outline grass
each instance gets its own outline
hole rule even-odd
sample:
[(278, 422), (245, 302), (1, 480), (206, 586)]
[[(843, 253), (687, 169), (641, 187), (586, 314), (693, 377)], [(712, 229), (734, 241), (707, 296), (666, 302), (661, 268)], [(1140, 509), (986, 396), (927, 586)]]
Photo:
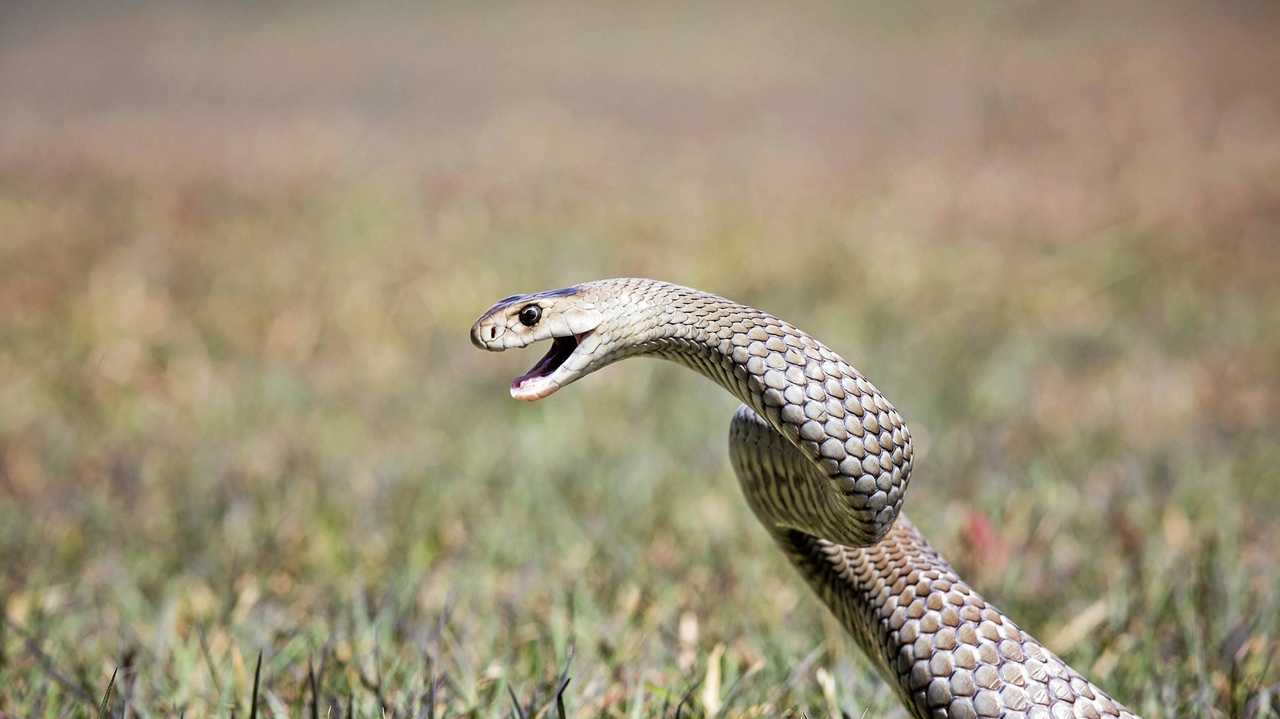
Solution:
[[(708, 10), (692, 16), (458, 10), (421, 20), (391, 9), (368, 20), (288, 8), (270, 13), (137, 7), (122, 17), (27, 17), (3, 38), (0, 159), (0, 717), (230, 715), (502, 717), (904, 716), (894, 697), (774, 549), (741, 500), (723, 449), (733, 401), (701, 378), (660, 362), (625, 362), (534, 406), (512, 403), (505, 387), (535, 356), (478, 354), (465, 338), (471, 320), (497, 297), (611, 275), (650, 275), (718, 292), (776, 312), (839, 349), (895, 400), (922, 446), (909, 512), (971, 583), (1073, 664), (1145, 716), (1265, 717), (1280, 714), (1280, 473), (1280, 327), (1279, 166), (1280, 99), (1249, 79), (1274, 58), (1272, 16), (1156, 14), (1136, 41), (1099, 11), (1060, 16), (997, 10), (946, 28), (906, 14), (796, 17)], [(827, 67), (850, 68), (838, 85), (853, 98), (880, 97), (873, 110), (845, 107), (824, 91)], [(655, 38), (688, 72), (674, 74), (645, 60)], [(376, 51), (337, 50), (351, 27), (380, 39)], [(507, 49), (507, 31), (529, 26), (546, 44)], [(118, 52), (110, 75), (92, 73), (103, 48)], [(400, 88), (399, 104), (369, 90), (379, 79)], [(440, 64), (474, 74), (452, 84), (435, 73)], [(1182, 53), (1190, 27), (1206, 52)], [(614, 28), (609, 43), (584, 29)]]

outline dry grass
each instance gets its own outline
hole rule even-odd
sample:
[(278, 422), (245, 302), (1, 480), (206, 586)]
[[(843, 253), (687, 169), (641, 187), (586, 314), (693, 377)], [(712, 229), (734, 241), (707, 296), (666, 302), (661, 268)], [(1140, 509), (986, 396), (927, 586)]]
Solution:
[(1147, 716), (1274, 717), (1279, 712), (1280, 360), (1280, 94), (1272, 87), (1280, 22), (1264, 5), (1239, 4), (1213, 15), (1170, 4), (1126, 8), (1032, 3), (941, 17), (928, 5), (778, 13), (768, 6), (605, 10), (570, 6), (349, 13), (341, 7), (156, 7), (8, 10), (0, 22), (0, 535), (0, 717), (248, 712), (256, 657), (263, 652), (259, 712), (373, 716), (554, 716), (558, 689), (569, 716), (902, 716), (893, 697), (772, 547), (741, 501), (722, 448), (733, 401), (695, 376), (655, 362), (620, 365), (534, 407), (509, 402), (504, 387), (533, 357), (478, 355), (465, 338), (470, 321), (496, 297), (603, 276), (645, 274), (705, 288), (775, 311), (840, 349), (894, 399), (923, 443), (911, 514), (971, 582), (1073, 663)]

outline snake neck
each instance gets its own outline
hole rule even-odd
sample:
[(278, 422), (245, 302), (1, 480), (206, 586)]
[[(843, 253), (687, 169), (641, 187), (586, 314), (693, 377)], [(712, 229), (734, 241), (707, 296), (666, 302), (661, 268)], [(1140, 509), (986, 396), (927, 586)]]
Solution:
[(610, 293), (622, 304), (605, 314), (625, 318), (604, 329), (607, 340), (617, 343), (609, 361), (637, 355), (655, 356), (673, 361), (707, 376), (753, 409), (831, 481), (830, 489), (850, 511), (834, 540), (856, 545), (872, 544), (887, 532), (899, 512), (910, 476), (913, 452), (909, 431), (894, 406), (848, 362), (810, 335), (770, 314), (709, 293), (651, 280), (610, 280), (625, 283), (623, 290)]

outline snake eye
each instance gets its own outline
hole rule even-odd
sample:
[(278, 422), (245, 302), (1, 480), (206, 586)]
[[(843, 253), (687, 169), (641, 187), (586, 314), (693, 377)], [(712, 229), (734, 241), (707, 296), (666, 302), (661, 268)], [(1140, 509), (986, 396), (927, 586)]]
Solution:
[(537, 305), (530, 305), (523, 308), (519, 314), (519, 321), (524, 325), (528, 327), (532, 327), (538, 323), (541, 317), (541, 308)]

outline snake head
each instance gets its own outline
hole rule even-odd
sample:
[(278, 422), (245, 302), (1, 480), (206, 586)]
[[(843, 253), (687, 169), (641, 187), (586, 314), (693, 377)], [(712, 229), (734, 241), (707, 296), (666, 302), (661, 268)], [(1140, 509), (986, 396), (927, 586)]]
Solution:
[(512, 381), (510, 389), (513, 398), (530, 401), (544, 398), (587, 373), (601, 344), (594, 333), (605, 317), (593, 300), (590, 289), (581, 285), (536, 293), (515, 295), (502, 299), (485, 312), (473, 325), (470, 334), (472, 343), (482, 350), (495, 351), (524, 347), (548, 339), (552, 341), (549, 351), (529, 370)]

